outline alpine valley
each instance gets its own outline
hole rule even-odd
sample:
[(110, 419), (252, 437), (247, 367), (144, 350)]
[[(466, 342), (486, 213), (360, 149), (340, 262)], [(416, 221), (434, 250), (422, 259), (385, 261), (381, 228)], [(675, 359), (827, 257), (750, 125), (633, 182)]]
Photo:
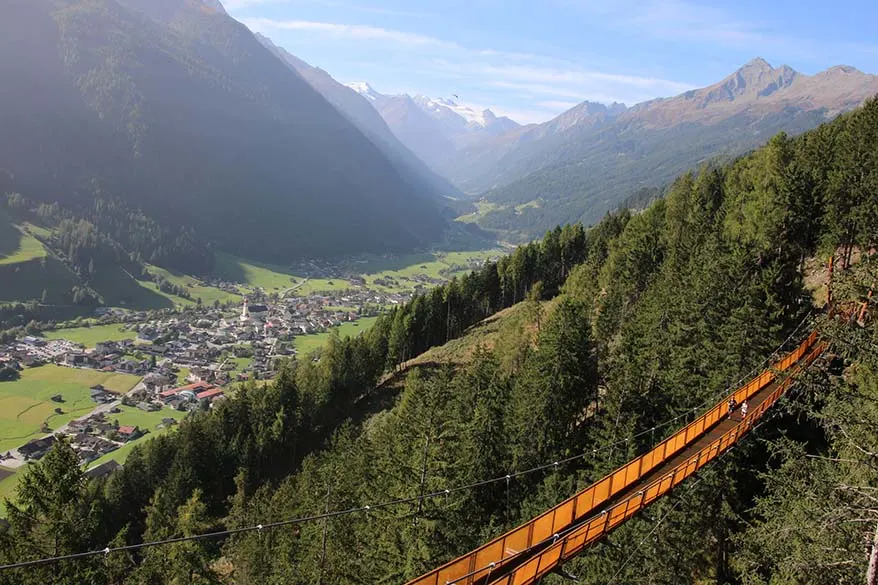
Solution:
[(0, 73), (5, 81), (0, 89), (0, 161), (0, 192), (22, 194), (27, 213), (45, 203), (43, 222), (56, 229), (62, 220), (88, 221), (98, 240), (119, 252), (201, 275), (212, 270), (214, 248), (260, 260), (278, 262), (355, 253), (410, 250), (439, 240), (448, 225), (442, 214), (444, 196), (455, 190), (432, 173), (386, 131), (356, 125), (216, 3), (197, 0), (9, 0), (0, 9)]
[(655, 197), (674, 176), (715, 159), (727, 161), (761, 144), (777, 133), (799, 134), (861, 104), (867, 98), (878, 93), (878, 76), (866, 74), (847, 66), (837, 66), (813, 75), (804, 75), (785, 65), (776, 68), (758, 57), (715, 84), (673, 97), (632, 105), (583, 102), (546, 123), (521, 126), (487, 111), (477, 114), (453, 102), (401, 95), (383, 96), (363, 82), (353, 85), (371, 102), (397, 136), (435, 170), (473, 198), (482, 200), (481, 212), (468, 218), (512, 240), (529, 240), (558, 225), (578, 221), (592, 225), (607, 212), (627, 202), (639, 202)]

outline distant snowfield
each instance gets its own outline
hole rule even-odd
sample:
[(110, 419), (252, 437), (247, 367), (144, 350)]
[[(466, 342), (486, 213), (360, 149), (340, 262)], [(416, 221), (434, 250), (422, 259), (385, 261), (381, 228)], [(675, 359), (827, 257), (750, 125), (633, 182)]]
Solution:
[(366, 82), (353, 82), (346, 85), (371, 101), (375, 101), (380, 95)]
[(478, 111), (472, 107), (456, 103), (454, 100), (439, 98), (435, 99), (419, 95), (412, 99), (429, 113), (437, 113), (441, 115), (444, 109), (449, 110), (464, 119), (467, 123), (476, 125), (483, 128), (488, 126), (488, 115), (493, 117), (493, 113), (488, 110)]
[[(457, 122), (466, 127), (473, 129), (487, 128), (499, 118), (489, 109), (479, 109), (456, 101), (452, 99), (436, 98), (421, 95), (411, 96), (403, 94), (408, 97), (426, 113), (435, 119), (445, 122)], [(396, 97), (394, 96), (385, 96), (376, 91), (368, 82), (359, 81), (346, 84), (350, 88), (361, 94), (373, 103), (383, 97)], [(512, 120), (508, 121), (516, 125)]]

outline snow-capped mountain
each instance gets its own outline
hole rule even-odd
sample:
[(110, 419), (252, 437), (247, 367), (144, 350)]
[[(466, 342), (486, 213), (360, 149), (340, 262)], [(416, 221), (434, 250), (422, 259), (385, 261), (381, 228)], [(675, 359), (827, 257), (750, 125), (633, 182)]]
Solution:
[(465, 105), (457, 104), (454, 100), (441, 98), (435, 99), (421, 95), (417, 95), (412, 99), (426, 112), (438, 119), (455, 119), (460, 118), (468, 125), (478, 126), (483, 128), (487, 126), (487, 121), (484, 114), (490, 110), (479, 111), (474, 108)]
[(377, 92), (366, 82), (352, 82), (354, 83), (347, 84), (347, 86), (366, 98), (370, 101), (374, 101), (382, 96)]
[(407, 94), (385, 95), (378, 92), (366, 82), (355, 82), (347, 85), (368, 99), (401, 141), (434, 169), (439, 167), (459, 149), (470, 147), (520, 126), (508, 117), (498, 117), (490, 109), (478, 108), (447, 98), (432, 98), (421, 95), (411, 96)]
[(413, 99), (422, 109), (437, 120), (448, 121), (453, 124), (457, 123), (458, 119), (462, 119), (465, 123), (465, 127), (476, 130), (479, 128), (503, 132), (519, 126), (517, 123), (506, 117), (498, 117), (489, 109), (478, 109), (468, 105), (458, 103), (451, 99), (436, 98), (436, 99), (421, 95), (417, 95)]

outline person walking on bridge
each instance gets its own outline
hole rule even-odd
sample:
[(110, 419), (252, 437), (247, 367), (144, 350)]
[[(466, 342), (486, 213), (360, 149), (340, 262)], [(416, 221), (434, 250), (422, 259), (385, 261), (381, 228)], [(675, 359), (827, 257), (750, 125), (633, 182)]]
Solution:
[(728, 415), (731, 416), (737, 406), (737, 405), (736, 401), (734, 397), (730, 397), (728, 401)]
[(747, 416), (748, 408), (749, 408), (748, 401), (744, 400), (741, 406), (741, 416), (742, 420)]

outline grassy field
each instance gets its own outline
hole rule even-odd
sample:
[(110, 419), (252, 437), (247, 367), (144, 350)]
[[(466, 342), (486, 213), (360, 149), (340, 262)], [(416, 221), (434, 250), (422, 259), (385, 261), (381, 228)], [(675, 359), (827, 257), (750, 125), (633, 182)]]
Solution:
[(295, 292), (296, 296), (306, 296), (315, 293), (333, 291), (342, 291), (352, 288), (349, 282), (343, 279), (310, 279), (301, 286), (297, 288)]
[(134, 407), (120, 406), (121, 412), (117, 413), (107, 413), (107, 420), (112, 421), (118, 421), (120, 425), (136, 426), (143, 430), (156, 431), (155, 427), (161, 423), (164, 418), (173, 418), (179, 421), (185, 417), (186, 413), (178, 411), (174, 409), (164, 408), (160, 411), (148, 412)]
[(542, 205), (542, 199), (536, 199), (525, 203), (514, 206), (516, 213), (520, 215), (524, 210), (529, 209), (539, 209)]
[(157, 285), (151, 281), (139, 280), (137, 281), (139, 286), (155, 294), (165, 298), (171, 305), (186, 306), (194, 305), (195, 303), (177, 296), (161, 291)]
[(475, 202), (477, 209), (475, 212), (457, 217), (456, 221), (467, 223), (476, 223), (483, 217), (490, 212), (500, 208), (499, 204), (488, 202), (484, 200), (480, 200)]
[(12, 499), (15, 495), (15, 491), (22, 473), (24, 472), (24, 468), (20, 468), (16, 471), (8, 470), (5, 468), (0, 468), (3, 472), (3, 477), (0, 481), (0, 517), (4, 517), (6, 512), (5, 499)]
[[(188, 305), (193, 305), (197, 299), (201, 298), (203, 305), (212, 305), (216, 300), (221, 303), (232, 302), (240, 302), (242, 298), (240, 295), (232, 294), (215, 287), (205, 285), (195, 278), (155, 266), (149, 265), (148, 270), (152, 273), (163, 277), (167, 280), (186, 289), (193, 299), (190, 300), (170, 295), (165, 295), (172, 299), (179, 304)], [(141, 285), (146, 286), (160, 293), (165, 294), (158, 290), (158, 286), (151, 282), (141, 282)]]
[(107, 325), (99, 325), (88, 327), (83, 327), (53, 330), (44, 332), (44, 337), (48, 339), (66, 339), (81, 344), (87, 348), (91, 348), (95, 347), (96, 343), (104, 341), (117, 341), (127, 339), (134, 339), (137, 332), (129, 330), (123, 330), (121, 325), (117, 324), (109, 324)]
[(258, 287), (270, 292), (280, 292), (293, 290), (295, 295), (304, 296), (317, 292), (346, 290), (352, 287), (345, 279), (307, 279), (303, 276), (295, 275), (283, 268), (278, 266), (247, 261), (225, 253), (217, 253), (215, 273), (222, 278), (254, 287)]
[[(325, 331), (324, 333), (314, 334), (294, 337), (293, 341), (293, 345), (300, 356), (309, 354), (313, 351), (322, 347), (328, 340), (330, 333)], [(337, 328), (341, 337), (352, 336), (356, 336), (361, 332), (369, 329), (377, 319), (377, 317), (366, 317), (355, 322), (343, 324)]]
[[(140, 379), (132, 375), (100, 372), (94, 370), (69, 368), (52, 365), (47, 365), (37, 368), (30, 368), (23, 371), (20, 380), (0, 383), (0, 451), (4, 452), (22, 445), (31, 439), (42, 436), (40, 428), (45, 421), (51, 429), (55, 429), (75, 418), (82, 416), (94, 409), (96, 405), (90, 400), (89, 387), (99, 383), (112, 391), (121, 393), (131, 389)], [(63, 403), (55, 403), (49, 399), (56, 394), (62, 395)], [(55, 408), (61, 408), (62, 414), (55, 413)]]
[[(134, 447), (171, 430), (167, 428), (163, 429), (155, 429), (157, 425), (161, 423), (163, 418), (173, 418), (180, 421), (184, 418), (186, 414), (172, 409), (165, 409), (155, 412), (146, 412), (135, 408), (121, 406), (121, 413), (107, 415), (109, 421), (117, 420), (120, 425), (136, 426), (150, 432), (144, 436), (128, 443), (116, 450), (96, 460), (88, 466), (92, 468), (111, 459), (123, 464)], [(13, 499), (18, 482), (22, 474), (26, 471), (26, 466), (13, 471), (0, 466), (0, 518), (5, 514), (5, 499)]]
[(103, 265), (89, 281), (90, 285), (100, 294), (106, 306), (120, 307), (144, 310), (170, 308), (174, 306), (173, 298), (146, 287), (120, 266)]
[[(471, 260), (481, 261), (505, 253), (501, 248), (461, 252), (440, 252), (403, 255), (395, 257), (367, 256), (347, 262), (342, 266), (345, 270), (363, 275), (370, 287), (387, 292), (403, 292), (411, 290), (423, 279), (446, 280), (450, 277), (468, 272), (470, 268), (462, 268)], [(306, 283), (303, 277), (292, 274), (280, 267), (253, 263), (227, 254), (217, 253), (216, 273), (223, 278), (272, 291), (281, 292), (295, 290), (294, 294), (304, 296), (318, 292), (347, 290), (352, 287), (345, 279), (309, 279)], [(374, 284), (376, 280), (391, 278), (397, 281), (396, 285), (388, 286)]]
[(291, 287), (302, 280), (287, 273), (281, 268), (267, 265), (258, 265), (225, 253), (216, 253), (215, 273), (220, 277), (231, 281), (250, 285), (256, 287), (260, 287), (268, 291), (283, 290)]
[(230, 357), (229, 361), (235, 364), (234, 373), (239, 373), (241, 372), (252, 363), (252, 358), (244, 357)]
[[(501, 248), (462, 252), (438, 252), (428, 255), (417, 255), (403, 256), (396, 260), (385, 262), (389, 265), (386, 269), (380, 260), (363, 264), (358, 269), (363, 270), (364, 276), (370, 287), (389, 292), (401, 292), (410, 290), (420, 283), (432, 286), (429, 282), (423, 282), (424, 279), (440, 280), (444, 281), (470, 272), (469, 261), (475, 261), (479, 264), (492, 257), (505, 253)], [(390, 286), (376, 284), (377, 279), (393, 279), (397, 284)]]
[(183, 385), (187, 384), (186, 379), (190, 374), (190, 368), (179, 366), (177, 373), (177, 381), (178, 385)]
[[(47, 302), (51, 304), (61, 304), (68, 305), (70, 301), (66, 294), (78, 281), (75, 275), (60, 262), (50, 256), (44, 259), (33, 259), (25, 262), (7, 263), (0, 262), (0, 302), (21, 301), (40, 299), (43, 291), (47, 291)], [(76, 313), (82, 312), (82, 308), (77, 308)]]
[(45, 257), (47, 253), (44, 245), (30, 233), (30, 226), (18, 227), (0, 217), (0, 265), (21, 263)]

